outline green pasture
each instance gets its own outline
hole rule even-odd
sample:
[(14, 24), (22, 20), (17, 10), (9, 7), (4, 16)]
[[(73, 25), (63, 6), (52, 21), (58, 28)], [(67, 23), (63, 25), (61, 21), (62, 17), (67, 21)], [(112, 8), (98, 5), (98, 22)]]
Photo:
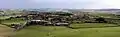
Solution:
[(20, 31), (16, 32), (16, 35), (12, 36), (13, 37), (120, 37), (119, 33), (120, 35), (120, 27), (113, 27), (99, 28), (88, 28), (76, 29), (72, 29), (64, 27), (54, 26), (30, 26), (28, 27), (27, 27)]

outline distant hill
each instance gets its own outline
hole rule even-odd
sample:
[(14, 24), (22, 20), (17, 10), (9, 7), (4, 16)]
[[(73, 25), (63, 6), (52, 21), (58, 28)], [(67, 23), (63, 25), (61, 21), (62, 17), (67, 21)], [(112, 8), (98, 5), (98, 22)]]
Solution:
[(120, 11), (120, 9), (101, 9), (98, 11)]
[(120, 12), (120, 9), (56, 9), (48, 8), (50, 9), (47, 8), (45, 9), (26, 9), (28, 10), (32, 11), (30, 10), (37, 11), (45, 12), (43, 11), (47, 12), (45, 11), (50, 12), (60, 11), (71, 12), (104, 12), (102, 13), (106, 12), (113, 13)]

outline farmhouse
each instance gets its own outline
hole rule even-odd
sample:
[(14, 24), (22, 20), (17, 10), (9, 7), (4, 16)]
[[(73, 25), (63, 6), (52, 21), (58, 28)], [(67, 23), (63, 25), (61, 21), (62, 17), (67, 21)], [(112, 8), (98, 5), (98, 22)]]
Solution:
[(59, 26), (67, 26), (71, 24), (67, 23), (57, 23), (54, 25)]
[(44, 24), (48, 23), (48, 21), (42, 20), (32, 20), (28, 21), (27, 25), (46, 25)]

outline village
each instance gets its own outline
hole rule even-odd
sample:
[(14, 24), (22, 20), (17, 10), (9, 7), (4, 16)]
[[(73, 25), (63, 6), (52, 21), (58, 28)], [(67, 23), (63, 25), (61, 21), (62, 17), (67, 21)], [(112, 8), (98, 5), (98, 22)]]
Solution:
[[(65, 33), (70, 34), (74, 32), (74, 30), (77, 34), (80, 30), (84, 29), (88, 29), (101, 28), (109, 28), (110, 26), (110, 28), (114, 27), (112, 28), (116, 27), (120, 27), (120, 16), (119, 16), (117, 12), (117, 14), (107, 13), (96, 13), (92, 12), (76, 11), (63, 11), (65, 10), (61, 11), (43, 11), (37, 10), (39, 11), (35, 10), (19, 10), (21, 11), (17, 10), (1, 10), (0, 13), (0, 25), (4, 26), (10, 29), (11, 29), (12, 33), (13, 32), (18, 34), (14, 36), (20, 36), (25, 34), (25, 36), (28, 35), (29, 37), (28, 32), (30, 35), (34, 35), (30, 33), (33, 33), (37, 36), (43, 36), (44, 32), (45, 34), (45, 36), (50, 36), (54, 37), (57, 36), (55, 35), (60, 33), (53, 34), (52, 32), (56, 32), (56, 31), (58, 32), (63, 31)], [(99, 32), (98, 30), (94, 30), (96, 31), (92, 31), (95, 32)], [(24, 33), (21, 34), (22, 30)], [(23, 31), (26, 30), (28, 31)], [(89, 29), (88, 32), (90, 31)], [(40, 34), (42, 35), (39, 35)]]
[[(45, 11), (47, 12), (43, 11), (45, 12), (35, 11), (24, 11), (18, 16), (8, 18), (8, 20), (14, 18), (23, 18), (23, 19), (25, 22), (24, 23), (12, 24), (8, 26), (16, 29), (21, 29), (27, 26), (37, 25), (48, 26), (65, 26), (69, 28), (73, 28), (69, 26), (72, 24), (76, 24), (87, 23), (104, 23), (113, 24), (117, 24), (118, 26), (119, 22), (118, 23), (119, 19), (115, 19), (111, 18), (108, 17), (108, 18), (100, 16), (98, 16), (90, 15), (90, 12), (69, 12), (59, 11), (53, 12), (49, 12)], [(115, 16), (117, 15), (112, 15)]]
[(120, 6), (120, 2), (119, 2), (120, 0), (0, 0), (0, 37), (120, 37)]

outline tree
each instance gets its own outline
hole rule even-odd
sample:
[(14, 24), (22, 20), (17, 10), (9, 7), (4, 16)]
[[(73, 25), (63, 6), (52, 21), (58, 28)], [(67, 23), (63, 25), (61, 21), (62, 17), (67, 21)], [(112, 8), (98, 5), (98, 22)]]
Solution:
[(105, 18), (99, 17), (98, 19), (97, 17), (95, 21), (98, 21), (100, 23), (106, 23)]
[(0, 20), (0, 25), (2, 21), (3, 20)]

